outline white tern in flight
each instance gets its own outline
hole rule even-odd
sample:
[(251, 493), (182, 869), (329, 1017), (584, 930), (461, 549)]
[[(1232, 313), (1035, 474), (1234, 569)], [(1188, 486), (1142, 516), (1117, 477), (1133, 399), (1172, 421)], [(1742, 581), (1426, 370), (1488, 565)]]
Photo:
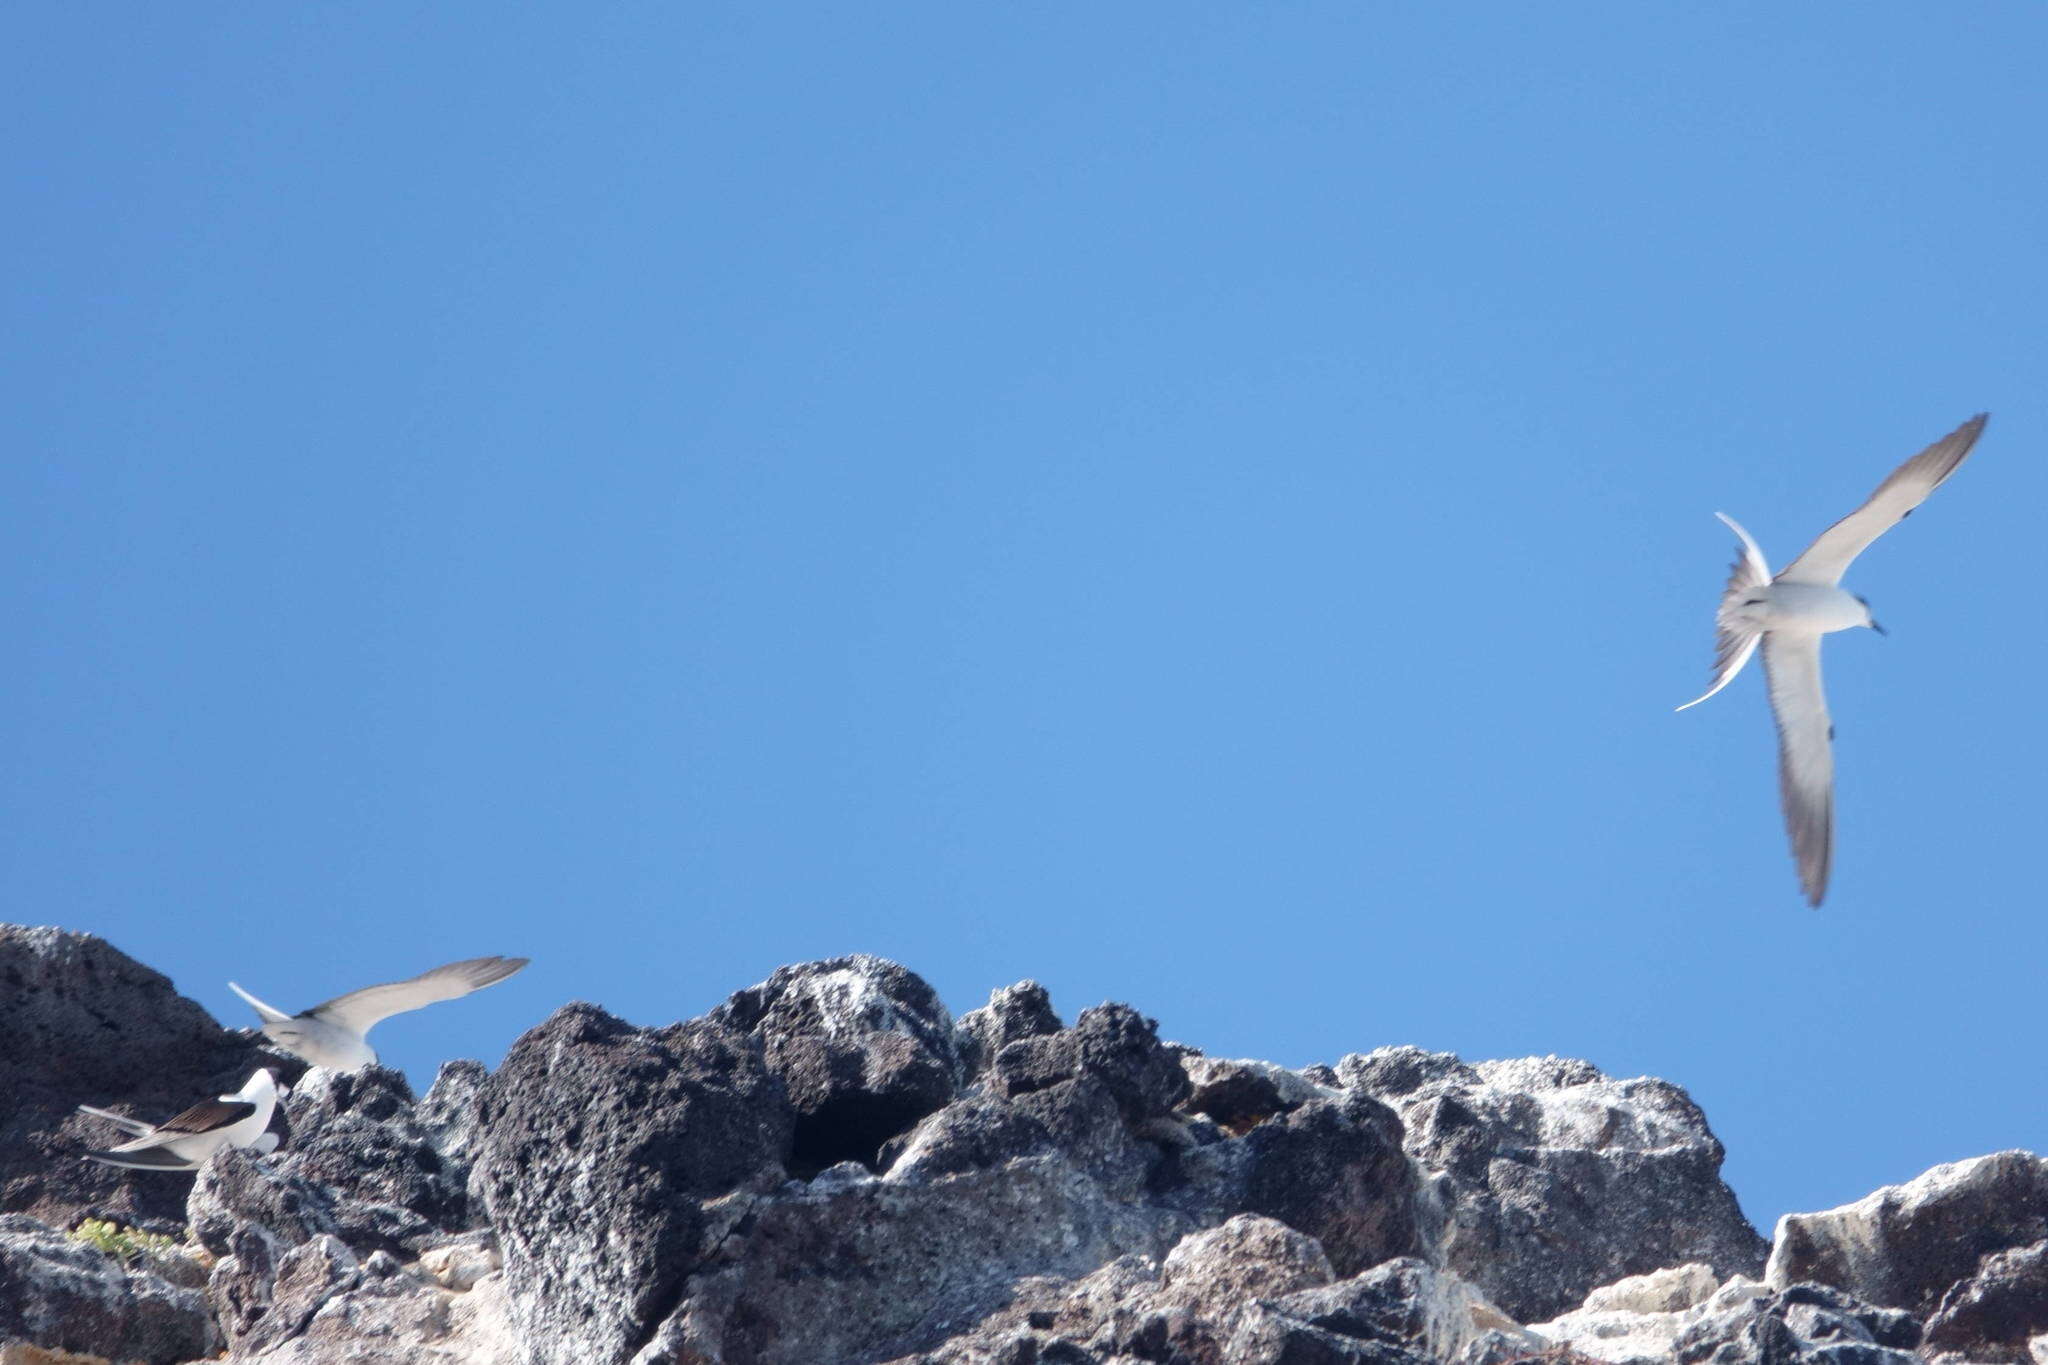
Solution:
[(530, 959), (489, 956), (446, 964), (404, 981), (366, 987), (338, 997), (292, 1016), (260, 1001), (232, 981), (228, 985), (263, 1017), (262, 1031), (279, 1046), (314, 1065), (352, 1073), (376, 1062), (378, 1057), (365, 1038), (370, 1029), (385, 1018), (433, 1003), (458, 998), (507, 978), (525, 966)]
[(1883, 633), (1866, 601), (1838, 586), (1845, 570), (1877, 538), (1905, 518), (1959, 467), (1984, 429), (1989, 414), (1979, 414), (1898, 467), (1859, 508), (1827, 529), (1793, 562), (1773, 577), (1755, 540), (1730, 517), (1716, 512), (1741, 541), (1717, 613), (1716, 660), (1711, 688), (1679, 711), (1712, 697), (1735, 677), (1761, 642), (1770, 698), (1778, 730), (1781, 803), (1802, 887), (1811, 906), (1820, 906), (1829, 881), (1833, 834), (1833, 731), (1820, 676), (1820, 641), (1823, 634), (1864, 625)]

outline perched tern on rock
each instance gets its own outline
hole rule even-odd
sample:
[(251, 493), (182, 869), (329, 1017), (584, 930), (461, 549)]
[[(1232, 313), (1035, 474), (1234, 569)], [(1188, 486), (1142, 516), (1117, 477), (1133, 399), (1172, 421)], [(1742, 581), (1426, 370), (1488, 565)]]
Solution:
[(282, 1048), (314, 1065), (352, 1073), (378, 1060), (365, 1038), (371, 1028), (385, 1018), (433, 1003), (458, 998), (507, 978), (528, 964), (529, 959), (492, 956), (460, 961), (437, 967), (407, 980), (359, 989), (291, 1016), (253, 997), (233, 981), (228, 985), (263, 1018), (262, 1031)]
[(197, 1104), (157, 1126), (88, 1105), (78, 1105), (79, 1111), (110, 1122), (133, 1136), (133, 1140), (106, 1150), (85, 1153), (89, 1158), (110, 1165), (143, 1169), (175, 1171), (194, 1171), (223, 1146), (231, 1145), (265, 1155), (276, 1148), (279, 1136), (267, 1129), (280, 1094), (274, 1076), (267, 1068), (254, 1072), (237, 1093)]
[(1845, 570), (1864, 549), (1906, 517), (1958, 468), (1984, 429), (1989, 414), (1979, 414), (1898, 467), (1859, 508), (1827, 529), (1797, 559), (1773, 577), (1755, 540), (1733, 518), (1716, 513), (1739, 537), (1738, 552), (1718, 608), (1715, 674), (1706, 694), (1676, 709), (1682, 711), (1712, 696), (1732, 681), (1761, 642), (1770, 698), (1778, 729), (1781, 802), (1802, 887), (1811, 906), (1819, 907), (1826, 892), (1831, 863), (1833, 828), (1833, 732), (1820, 677), (1820, 639), (1826, 633), (1862, 626), (1885, 632), (1871, 617), (1867, 601), (1838, 587)]

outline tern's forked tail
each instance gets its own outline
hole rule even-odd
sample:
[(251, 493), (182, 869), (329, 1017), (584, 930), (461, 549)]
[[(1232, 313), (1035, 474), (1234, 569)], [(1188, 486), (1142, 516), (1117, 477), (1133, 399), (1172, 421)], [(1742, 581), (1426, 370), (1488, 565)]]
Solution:
[(1675, 709), (1681, 712), (1706, 700), (1723, 688), (1743, 669), (1763, 635), (1743, 608), (1756, 590), (1770, 583), (1771, 575), (1761, 549), (1744, 528), (1722, 512), (1715, 515), (1736, 532), (1740, 542), (1717, 611), (1716, 656), (1711, 687), (1699, 697)]

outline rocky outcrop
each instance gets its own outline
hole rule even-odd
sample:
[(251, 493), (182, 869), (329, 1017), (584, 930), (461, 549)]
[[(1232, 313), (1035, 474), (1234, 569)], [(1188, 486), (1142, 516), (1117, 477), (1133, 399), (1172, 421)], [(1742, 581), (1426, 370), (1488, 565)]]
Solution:
[(570, 1005), (520, 1039), (482, 1093), (470, 1193), (500, 1239), (515, 1323), (540, 1360), (607, 1362), (629, 1359), (673, 1315), (709, 1259), (750, 1206), (748, 1198), (779, 1182), (793, 1143), (795, 1115), (781, 1080), (768, 1070), (758, 1038), (712, 1018), (656, 1030), (635, 1028), (589, 1005)]
[(1579, 1356), (1624, 1365), (1710, 1362), (1714, 1365), (1799, 1365), (1803, 1362), (1853, 1362), (1857, 1365), (1912, 1365), (1921, 1327), (1910, 1315), (1865, 1304), (1840, 1291), (1814, 1284), (1798, 1284), (1775, 1290), (1745, 1275), (1720, 1282), (1706, 1266), (1696, 1263), (1626, 1279), (1593, 1292), (1578, 1309), (1532, 1330)]
[(738, 992), (708, 1016), (707, 1023), (732, 1029), (754, 1042), (769, 1072), (781, 1081), (794, 1122), (786, 1160), (793, 1174), (806, 1178), (845, 1160), (873, 1167), (883, 1144), (953, 1098), (961, 1080), (960, 1047), (950, 1014), (925, 981), (898, 965), (864, 954), (780, 969), (763, 984)]
[(1821, 1213), (1789, 1215), (1781, 1220), (1766, 1277), (1772, 1285), (1811, 1280), (1837, 1287), (1871, 1303), (1902, 1309), (1928, 1323), (1929, 1349), (1979, 1362), (2029, 1360), (2031, 1339), (2048, 1333), (2048, 1159), (2018, 1150), (1936, 1167), (1904, 1185), (1883, 1188), (1852, 1204)]
[(1592, 1289), (1625, 1277), (1697, 1260), (1721, 1275), (1761, 1273), (1766, 1249), (1718, 1174), (1724, 1154), (1701, 1112), (1678, 1087), (1653, 1079), (1616, 1080), (1582, 1061), (1536, 1058), (1466, 1065), (1453, 1056), (1408, 1047), (1346, 1057), (1336, 1070), (1341, 1081), (1394, 1105), (1405, 1124), (1407, 1151), (1426, 1172), (1441, 1220), (1433, 1235), (1446, 1264), (1523, 1322), (1549, 1317), (1579, 1304)]
[[(2026, 1362), (2048, 1346), (2048, 1163), (2018, 1152), (1948, 1167), (1844, 1209), (1786, 1219), (1770, 1264), (1719, 1176), (1721, 1147), (1682, 1090), (1554, 1058), (1468, 1064), (1450, 1055), (1393, 1047), (1302, 1070), (1202, 1056), (1126, 1005), (1096, 1005), (1065, 1023), (1042, 988), (1026, 981), (955, 1020), (923, 980), (898, 965), (859, 955), (783, 969), (697, 1020), (648, 1029), (574, 1003), (525, 1034), (497, 1070), (451, 1062), (422, 1099), (394, 1072), (307, 1072), (280, 1105), (278, 1153), (219, 1152), (195, 1177), (155, 1174), (143, 1200), (190, 1194), (164, 1224), (190, 1236), (187, 1255), (126, 1264), (25, 1216), (0, 1221), (0, 1339), (116, 1359), (189, 1360), (224, 1347), (233, 1361), (399, 1365), (1057, 1365), (1506, 1365), (1533, 1360), (1795, 1365), (1901, 1365), (1914, 1359)], [(178, 1009), (168, 983), (90, 940), (45, 934), (20, 961), (66, 984), (16, 1016), (57, 1020), (96, 975), (92, 1011)], [(15, 1120), (53, 1163), (79, 1163), (52, 1101)], [(192, 1024), (233, 1080), (251, 1045)]]
[(1443, 1362), (1447, 1365), (1494, 1365), (1545, 1345), (1544, 1340), (1519, 1328), (1464, 1284), (1412, 1258), (1392, 1260), (1360, 1275), (1340, 1280), (1316, 1239), (1260, 1215), (1238, 1215), (1218, 1226), (1184, 1236), (1164, 1257), (1126, 1255), (1076, 1280), (1027, 1280), (1012, 1303), (918, 1360), (924, 1365), (1003, 1365), (1015, 1361), (1169, 1361), (1192, 1365), (1280, 1365), (1284, 1362)]
[(223, 1029), (196, 1003), (179, 995), (169, 980), (96, 937), (52, 928), (0, 925), (0, 1212), (21, 1212), (64, 1227), (91, 1216), (169, 1232), (182, 1221), (186, 1181), (76, 1160), (79, 1150), (106, 1146), (119, 1135), (105, 1122), (75, 1112), (79, 1104), (94, 1104), (155, 1122), (177, 1114), (201, 1098), (235, 1091), (258, 1066), (268, 1066), (289, 1081), (303, 1065), (258, 1045), (257, 1036)]
[(186, 1217), (193, 1240), (216, 1258), (206, 1294), (236, 1355), (259, 1356), (308, 1336), (324, 1311), (352, 1320), (354, 1298), (378, 1303), (389, 1317), (392, 1303), (418, 1279), (397, 1276), (398, 1265), (448, 1241), (468, 1227), (467, 1170), (460, 1157), (437, 1141), (432, 1127), (420, 1117), (461, 1107), (457, 1099), (432, 1093), (418, 1106), (403, 1075), (374, 1066), (354, 1075), (315, 1069), (283, 1100), (283, 1119), (291, 1138), (280, 1154), (263, 1159), (230, 1150), (207, 1164), (192, 1183)]

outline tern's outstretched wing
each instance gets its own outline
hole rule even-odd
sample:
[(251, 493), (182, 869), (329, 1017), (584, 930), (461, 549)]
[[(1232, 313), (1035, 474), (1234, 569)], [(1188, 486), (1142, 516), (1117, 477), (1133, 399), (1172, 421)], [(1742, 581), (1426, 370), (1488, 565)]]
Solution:
[(1770, 572), (1759, 546), (1739, 524), (1722, 512), (1715, 514), (1739, 536), (1737, 556), (1732, 565), (1717, 612), (1716, 656), (1712, 684), (1705, 694), (1675, 709), (1681, 711), (1706, 700), (1723, 688), (1739, 673), (1755, 649), (1762, 633), (1739, 610), (1756, 589), (1770, 582)]
[(1778, 731), (1781, 804), (1801, 884), (1811, 906), (1818, 908), (1826, 892), (1831, 863), (1833, 824), (1832, 726), (1823, 692), (1820, 665), (1820, 636), (1815, 633), (1775, 631), (1765, 636), (1763, 651), (1771, 701)]
[(1777, 575), (1782, 582), (1836, 585), (1851, 562), (1877, 538), (1907, 516), (1959, 467), (1984, 429), (1989, 414), (1979, 414), (1898, 467), (1859, 508), (1827, 529), (1796, 559)]
[(457, 998), (504, 979), (526, 966), (530, 959), (489, 956), (442, 965), (408, 980), (363, 988), (326, 1002), (306, 1012), (362, 1034), (384, 1018), (433, 1003)]

